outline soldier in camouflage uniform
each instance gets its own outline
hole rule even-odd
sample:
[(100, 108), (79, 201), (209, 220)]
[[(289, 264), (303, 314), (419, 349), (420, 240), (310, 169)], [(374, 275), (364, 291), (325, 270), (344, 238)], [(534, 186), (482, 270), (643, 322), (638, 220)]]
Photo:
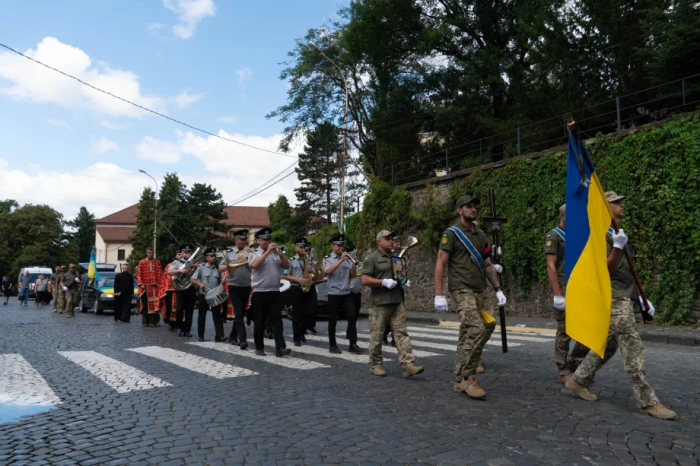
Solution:
[(378, 376), (387, 376), (383, 368), (382, 347), (382, 337), (386, 325), (390, 323), (396, 343), (403, 376), (408, 377), (422, 373), (425, 369), (421, 366), (415, 365), (409, 336), (407, 330), (403, 290), (394, 277), (393, 256), (391, 252), (392, 240), (396, 233), (383, 230), (377, 234), (377, 249), (368, 255), (362, 264), (362, 285), (371, 287), (369, 318), (370, 330), (369, 361), (371, 374)]
[[(609, 231), (607, 236), (608, 268), (610, 272), (613, 297), (609, 333), (603, 359), (591, 351), (565, 384), (566, 388), (576, 393), (585, 401), (595, 401), (599, 398), (587, 389), (595, 374), (616, 352), (619, 346), (624, 360), (625, 369), (628, 374), (641, 412), (660, 419), (673, 419), (677, 416), (675, 412), (663, 406), (659, 401), (653, 389), (646, 380), (644, 361), (644, 347), (635, 322), (633, 305), (638, 293), (634, 277), (623, 252), (629, 239), (621, 228), (617, 232)], [(625, 197), (611, 191), (605, 193), (614, 216), (613, 227), (618, 227), (624, 213), (624, 205), (622, 201)], [(654, 313), (650, 302), (650, 313)]]
[(62, 288), (63, 275), (66, 271), (67, 268), (64, 266), (60, 266), (59, 271), (56, 278), (56, 287), (55, 285), (57, 295), (56, 297), (57, 305), (57, 309), (59, 314), (64, 314), (65, 310), (65, 293)]
[(80, 279), (75, 264), (70, 264), (67, 272), (62, 274), (61, 284), (61, 288), (64, 293), (64, 304), (65, 312), (69, 318), (74, 317), (74, 310), (78, 303), (79, 299)]
[(544, 250), (547, 266), (547, 272), (553, 295), (552, 311), (557, 323), (557, 328), (555, 340), (555, 360), (558, 370), (557, 382), (564, 383), (579, 366), (590, 350), (579, 342), (575, 342), (573, 350), (569, 355), (569, 350), (571, 339), (566, 332), (565, 307), (565, 227), (566, 205), (561, 205), (560, 210), (560, 224), (546, 234), (544, 241)]
[(57, 266), (54, 273), (51, 277), (50, 283), (53, 302), (53, 312), (57, 313), (59, 310), (58, 294), (60, 289), (60, 274), (62, 271), (61, 266)]
[(485, 277), (495, 289), (498, 305), (502, 306), (506, 304), (506, 298), (501, 289), (496, 271), (490, 259), (491, 248), (485, 233), (474, 224), (477, 206), (481, 202), (471, 196), (462, 196), (457, 200), (456, 207), (460, 219), (443, 233), (435, 271), (435, 285), (436, 289), (435, 306), (436, 310), (443, 312), (448, 310), (447, 301), (443, 293), (443, 283), (446, 266), (448, 269), (448, 284), (453, 302), (457, 307), (461, 320), (456, 357), (453, 391), (466, 393), (470, 398), (485, 399), (486, 393), (480, 386), (476, 378), (476, 373), (484, 346), (495, 329), (495, 320), (489, 316), (487, 324), (481, 314), (491, 307), (491, 301), (485, 291)]

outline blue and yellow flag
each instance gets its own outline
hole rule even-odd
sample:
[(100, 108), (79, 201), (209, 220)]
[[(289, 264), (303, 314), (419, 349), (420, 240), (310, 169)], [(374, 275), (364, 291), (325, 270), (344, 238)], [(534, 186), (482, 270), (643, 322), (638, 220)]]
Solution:
[(612, 298), (611, 280), (607, 266), (607, 254), (606, 235), (613, 216), (596, 173), (577, 129), (573, 128), (569, 132), (566, 186), (566, 232), (565, 255), (566, 309), (566, 323), (567, 335), (585, 345), (603, 358), (610, 323)]
[(95, 249), (93, 248), (91, 252), (89, 265), (88, 268), (87, 275), (89, 279), (95, 279), (99, 282), (101, 278), (97, 270), (96, 264), (95, 253)]

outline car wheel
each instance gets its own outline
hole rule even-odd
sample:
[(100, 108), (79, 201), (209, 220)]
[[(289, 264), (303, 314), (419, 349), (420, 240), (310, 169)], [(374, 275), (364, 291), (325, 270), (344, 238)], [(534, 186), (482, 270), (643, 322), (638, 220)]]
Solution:
[(79, 304), (80, 312), (85, 313), (88, 311), (88, 307), (87, 306), (86, 307), (83, 299), (82, 296)]
[(95, 300), (94, 309), (94, 313), (97, 315), (101, 315), (105, 312), (99, 306), (99, 299), (97, 299)]

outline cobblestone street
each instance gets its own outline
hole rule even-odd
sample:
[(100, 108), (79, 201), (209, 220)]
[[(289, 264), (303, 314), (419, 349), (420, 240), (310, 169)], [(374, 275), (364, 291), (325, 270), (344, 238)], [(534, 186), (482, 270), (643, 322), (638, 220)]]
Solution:
[(424, 374), (403, 380), (395, 349), (385, 347), (387, 378), (372, 377), (367, 360), (369, 335), (366, 319), (358, 323), (362, 356), (348, 353), (344, 321), (337, 326), (342, 355), (328, 354), (325, 323), (319, 322), (318, 333), (299, 349), (292, 344), (290, 322), (285, 319), (285, 337), (292, 354), (278, 359), (269, 345), (266, 358), (214, 340), (211, 317), (207, 317), (207, 342), (197, 343), (196, 338), (179, 338), (165, 327), (143, 328), (137, 315), (130, 324), (114, 323), (111, 315), (77, 314), (74, 320), (33, 305), (20, 309), (15, 298), (0, 311), (0, 432), (0, 465), (41, 464), (215, 465), (224, 464), (286, 465), (305, 464), (495, 464), (670, 464), (691, 465), (700, 464), (700, 348), (646, 343), (647, 377), (664, 404), (680, 414), (677, 421), (662, 421), (640, 414), (619, 354), (600, 371), (591, 390), (601, 397), (595, 404), (578, 399), (556, 382), (552, 334), (509, 332), (510, 353), (502, 354), (497, 331), (483, 354), (487, 372), (478, 377), (489, 398), (480, 402), (452, 392), (452, 375), (457, 328), (408, 324), (417, 363), (425, 366)]

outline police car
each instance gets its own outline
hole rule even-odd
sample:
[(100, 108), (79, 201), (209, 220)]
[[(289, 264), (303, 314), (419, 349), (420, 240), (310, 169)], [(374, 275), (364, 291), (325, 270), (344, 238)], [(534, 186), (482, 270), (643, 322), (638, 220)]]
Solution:
[[(114, 279), (117, 274), (116, 269), (116, 264), (97, 263), (97, 270), (100, 276), (100, 280), (87, 278), (87, 274), (85, 273), (81, 282), (80, 299), (79, 307), (81, 312), (87, 312), (90, 308), (97, 314), (102, 314), (106, 310), (114, 311)], [(134, 278), (134, 295), (132, 298), (132, 309), (137, 308), (137, 302), (138, 288), (136, 280)], [(86, 271), (89, 264), (81, 262), (80, 266)]]

